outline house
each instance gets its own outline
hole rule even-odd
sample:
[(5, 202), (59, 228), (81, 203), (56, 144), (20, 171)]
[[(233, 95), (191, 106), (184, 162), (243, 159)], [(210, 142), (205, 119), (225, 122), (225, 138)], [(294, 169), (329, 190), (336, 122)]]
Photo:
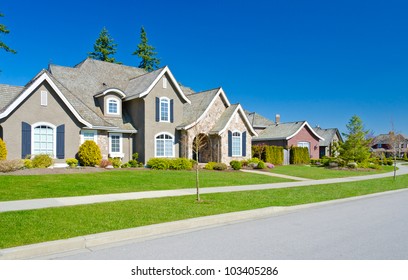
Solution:
[(315, 128), (314, 126), (314, 131), (324, 139), (319, 141), (319, 158), (321, 158), (324, 156), (332, 157), (337, 156), (337, 155), (333, 149), (335, 143), (342, 143), (343, 141), (342, 137), (338, 129), (336, 128), (332, 128), (324, 129), (318, 126), (316, 126)]
[(204, 134), (209, 142), (201, 160), (214, 160), (227, 163), (231, 160), (251, 157), (251, 138), (257, 135), (239, 104), (231, 105), (222, 88), (196, 93), (180, 85), (167, 66), (152, 72), (147, 72), (138, 68), (95, 60), (88, 58), (74, 67), (50, 65), (48, 70), (41, 70), (25, 87), (5, 85), (0, 85), (0, 137), (6, 142), (8, 150), (8, 158), (23, 158), (43, 153), (51, 154), (58, 162), (64, 162), (66, 158), (74, 158), (81, 144), (86, 140), (93, 140), (98, 144), (104, 157), (118, 157), (125, 161), (130, 160), (133, 153), (138, 152), (140, 161), (145, 162), (154, 157), (175, 157), (184, 156), (193, 157), (192, 142), (196, 134)]
[(252, 124), (258, 135), (252, 138), (252, 145), (268, 145), (281, 146), (285, 148), (288, 148), (292, 146), (307, 147), (310, 153), (310, 158), (319, 158), (319, 141), (324, 141), (324, 138), (319, 135), (308, 123), (307, 121), (287, 122), (283, 123), (280, 122), (280, 115), (276, 115), (275, 122), (271, 121), (264, 117), (263, 117), (256, 113), (247, 112), (248, 119)]
[(398, 157), (403, 157), (404, 153), (408, 153), (408, 137), (402, 134), (396, 134), (394, 137), (392, 133), (387, 134), (381, 134), (373, 138), (371, 145), (371, 151), (380, 157), (383, 152), (386, 157), (391, 157), (394, 155), (394, 151), (396, 151)]

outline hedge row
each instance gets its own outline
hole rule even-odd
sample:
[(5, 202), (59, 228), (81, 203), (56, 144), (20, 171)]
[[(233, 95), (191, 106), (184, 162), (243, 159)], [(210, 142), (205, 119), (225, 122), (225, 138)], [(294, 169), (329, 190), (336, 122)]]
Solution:
[(290, 152), (290, 164), (310, 164), (310, 158), (309, 149), (306, 147), (291, 147)]
[(252, 147), (252, 156), (261, 159), (262, 161), (271, 163), (275, 165), (282, 165), (284, 161), (284, 154), (283, 147), (277, 146), (259, 145), (255, 145), (253, 146)]

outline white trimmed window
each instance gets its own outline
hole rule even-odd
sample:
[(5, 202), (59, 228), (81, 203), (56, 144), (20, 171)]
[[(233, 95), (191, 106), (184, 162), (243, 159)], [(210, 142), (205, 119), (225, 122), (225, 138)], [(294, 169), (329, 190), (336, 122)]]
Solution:
[(155, 157), (174, 157), (174, 138), (172, 135), (165, 133), (161, 134), (160, 134), (155, 137)]
[(82, 130), (81, 133), (81, 144), (88, 140), (91, 140), (97, 143), (97, 131), (93, 130)]
[(110, 133), (109, 136), (109, 153), (110, 157), (114, 158), (115, 157), (123, 158), (124, 154), (123, 155), (122, 142), (122, 134), (120, 133)]
[(46, 91), (41, 91), (41, 106), (47, 106), (48, 104), (48, 92)]
[(163, 77), (163, 88), (166, 89), (167, 87), (168, 82), (166, 77)]
[(170, 120), (170, 101), (168, 98), (164, 97), (163, 97), (161, 98), (160, 99), (160, 121), (163, 122), (169, 122)]
[(308, 148), (308, 149), (310, 153), (310, 142), (298, 142), (298, 145), (296, 146), (300, 147), (304, 147)]
[(242, 140), (241, 133), (239, 132), (233, 132), (232, 137), (232, 156), (241, 156), (242, 154)]
[(119, 101), (117, 99), (113, 98), (109, 98), (107, 101), (107, 110), (108, 114), (118, 115), (120, 114), (119, 105)]
[(56, 132), (55, 126), (48, 124), (37, 124), (33, 125), (32, 136), (32, 154), (34, 155), (43, 154), (47, 154), (53, 157), (56, 153), (56, 135), (55, 130)]

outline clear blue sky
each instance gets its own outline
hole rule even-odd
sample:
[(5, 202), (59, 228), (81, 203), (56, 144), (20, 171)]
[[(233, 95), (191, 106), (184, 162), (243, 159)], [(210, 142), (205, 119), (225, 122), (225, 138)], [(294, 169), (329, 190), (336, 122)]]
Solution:
[(1, 2), (0, 10), (5, 16), (0, 21), (10, 29), (11, 33), (0, 38), (19, 53), (15, 55), (0, 51), (0, 84), (25, 85), (33, 76), (50, 63), (67, 66), (73, 66), (86, 58), (102, 28), (106, 27), (118, 46), (116, 58), (124, 64), (138, 66), (139, 60), (132, 54), (139, 42), (140, 26), (145, 26), (150, 44), (156, 47), (162, 65), (168, 65), (178, 81), (198, 91), (222, 86), (232, 103), (241, 103), (245, 109), (257, 112), (272, 119), (279, 113), (283, 122), (289, 121), (306, 120), (313, 126), (317, 124), (324, 128), (336, 127), (345, 133), (345, 125), (354, 113), (361, 117), (367, 129), (372, 130), (377, 134), (389, 132), (393, 121), (396, 132), (408, 134), (407, 114), (408, 78), (408, 1), (308, 0), (233, 1), (221, 0), (191, 1), (139, 1), (135, 0), (97, 1), (31, 1), (14, 0)]

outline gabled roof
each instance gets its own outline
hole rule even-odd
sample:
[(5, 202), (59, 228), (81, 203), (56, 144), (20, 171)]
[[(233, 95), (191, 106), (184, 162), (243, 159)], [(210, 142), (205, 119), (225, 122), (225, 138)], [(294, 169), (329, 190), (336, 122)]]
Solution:
[(260, 131), (259, 136), (254, 138), (253, 141), (266, 140), (288, 140), (290, 139), (300, 132), (303, 127), (307, 127), (311, 132), (315, 136), (320, 140), (325, 140), (321, 136), (317, 134), (307, 122), (308, 121), (299, 121), (297, 122), (291, 122), (275, 124), (269, 126), (261, 132)]
[(255, 112), (250, 112), (246, 110), (245, 111), (249, 121), (254, 128), (265, 128), (268, 126), (275, 124), (273, 121), (266, 118), (262, 116)]
[[(379, 144), (389, 144), (391, 143), (390, 134), (381, 134), (377, 136), (372, 140), (372, 141), (371, 145), (373, 146)], [(408, 139), (402, 134), (398, 134), (396, 135), (397, 141), (402, 142), (406, 141)]]
[(190, 128), (203, 119), (210, 108), (214, 103), (219, 96), (220, 96), (226, 107), (230, 107), (230, 103), (225, 94), (222, 88), (218, 88), (210, 90), (201, 92), (188, 95), (188, 97), (192, 104), (184, 104), (183, 111), (183, 122), (177, 126), (177, 129), (188, 129)]
[(317, 126), (315, 128), (314, 126), (314, 131), (321, 136), (324, 140), (319, 142), (319, 146), (325, 146), (329, 147), (332, 142), (335, 135), (337, 134), (338, 139), (339, 137), (340, 142), (343, 142), (342, 136), (337, 128), (332, 128), (324, 129)]
[(24, 88), (25, 87), (17, 86), (12, 86), (8, 85), (0, 84), (0, 114), (3, 113), (6, 108), (11, 104), (13, 100), (14, 101)]
[(212, 134), (216, 134), (221, 135), (228, 127), (232, 120), (232, 119), (236, 113), (239, 113), (243, 119), (251, 134), (251, 135), (256, 136), (257, 134), (251, 125), (245, 113), (240, 104), (236, 104), (229, 106), (223, 113), (209, 133)]

